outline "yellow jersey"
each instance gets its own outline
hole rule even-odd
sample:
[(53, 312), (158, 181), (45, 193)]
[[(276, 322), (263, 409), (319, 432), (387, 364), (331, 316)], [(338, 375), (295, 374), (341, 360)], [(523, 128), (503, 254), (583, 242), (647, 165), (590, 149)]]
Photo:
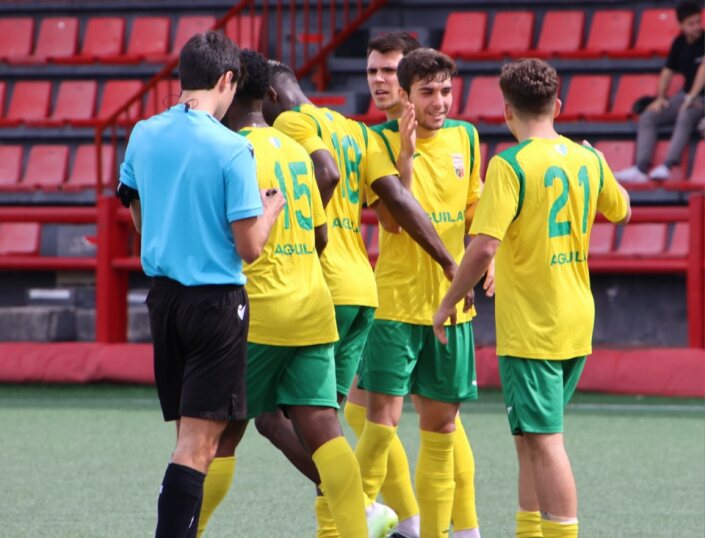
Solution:
[(587, 261), (591, 229), (597, 210), (614, 223), (626, 218), (628, 207), (606, 162), (594, 150), (575, 143), (564, 137), (549, 139), (529, 139), (493, 157), (489, 163), (483, 196), (478, 206), (471, 228), (471, 234), (484, 234), (501, 240), (496, 257), (496, 305), (497, 355), (558, 360), (590, 355), (594, 320), (594, 308)]
[(364, 124), (350, 120), (335, 111), (308, 104), (304, 104), (282, 114), (276, 119), (274, 126), (301, 144), (310, 155), (319, 150), (326, 150), (332, 154), (340, 172), (340, 181), (326, 209), (328, 221), (328, 244), (321, 259), (325, 277), (336, 305), (351, 305), (376, 307), (378, 302), (374, 276), (360, 231), (360, 219), (366, 184), (383, 176), (398, 175), (395, 167), (370, 131)]
[[(458, 264), (461, 260), (465, 250), (466, 220), (466, 209), (480, 198), (482, 187), (480, 176), (480, 153), (478, 133), (474, 126), (467, 122), (446, 120), (442, 128), (431, 138), (417, 138), (413, 164), (412, 194), (427, 214), (446, 248)], [(412, 324), (432, 325), (433, 314), (451, 285), (440, 266), (403, 230), (397, 234), (389, 233), (380, 227), (380, 251), (375, 270), (380, 305), (376, 313), (376, 319), (393, 320)], [(396, 162), (401, 146), (397, 119), (371, 128), (379, 133), (392, 161)], [(458, 323), (469, 321), (475, 314), (474, 308), (463, 314), (461, 303), (458, 308)], [(370, 187), (367, 200), (372, 204), (378, 198)]]
[(314, 228), (327, 222), (309, 156), (303, 148), (278, 130), (268, 127), (254, 127), (240, 131), (254, 147), (257, 177), (261, 189), (277, 188), (286, 197), (286, 204), (273, 227), (263, 251), (255, 262), (243, 265), (247, 279), (246, 289), (250, 302), (250, 322), (248, 342), (260, 344), (284, 346), (303, 346), (335, 342), (338, 338), (333, 302), (324, 278), (315, 246)]

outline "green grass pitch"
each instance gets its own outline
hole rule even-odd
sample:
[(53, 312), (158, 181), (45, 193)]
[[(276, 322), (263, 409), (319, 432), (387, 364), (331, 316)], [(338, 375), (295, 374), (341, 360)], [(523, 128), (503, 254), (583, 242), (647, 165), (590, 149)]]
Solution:
[[(162, 475), (174, 443), (173, 425), (162, 423), (154, 389), (147, 387), (89, 386), (0, 386), (0, 536), (69, 538), (123, 537), (147, 537), (153, 535), (157, 494)], [(701, 400), (667, 400), (578, 394), (568, 410), (566, 424), (567, 442), (578, 484), (582, 538), (657, 537), (703, 538), (705, 534), (705, 402)], [(231, 492), (215, 515), (207, 535), (214, 537), (313, 537), (316, 532), (313, 511), (314, 490), (252, 426), (239, 449), (237, 471)], [(513, 535), (516, 463), (499, 392), (482, 391), (480, 401), (463, 405), (463, 420), (473, 445), (477, 466), (477, 498), (482, 533), (484, 538), (505, 538)], [(399, 431), (413, 464), (416, 458), (418, 435), (413, 409), (407, 406)]]

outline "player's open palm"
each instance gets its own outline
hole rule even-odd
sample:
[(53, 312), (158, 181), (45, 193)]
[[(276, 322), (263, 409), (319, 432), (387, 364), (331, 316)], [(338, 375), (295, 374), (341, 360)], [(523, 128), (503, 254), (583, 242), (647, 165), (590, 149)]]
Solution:
[(415, 110), (413, 104), (408, 100), (404, 102), (404, 108), (399, 123), (399, 128), (401, 144), (401, 153), (412, 156), (416, 148), (416, 130), (418, 123), (415, 117)]

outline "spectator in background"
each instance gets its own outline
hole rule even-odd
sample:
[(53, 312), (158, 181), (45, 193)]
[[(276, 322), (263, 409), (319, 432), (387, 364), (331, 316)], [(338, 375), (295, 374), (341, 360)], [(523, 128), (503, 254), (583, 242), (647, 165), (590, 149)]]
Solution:
[[(694, 1), (684, 1), (677, 4), (676, 15), (682, 32), (673, 41), (670, 51), (660, 75), (658, 94), (639, 118), (637, 134), (636, 164), (615, 174), (616, 179), (623, 182), (644, 182), (648, 180), (667, 180), (670, 176), (670, 170), (680, 162), (683, 150), (696, 126), (704, 114), (703, 88), (705, 87), (705, 67), (703, 60), (705, 49), (705, 40), (701, 18), (701, 3)], [(648, 170), (657, 138), (657, 128), (665, 125), (674, 125), (669, 148), (665, 161)], [(666, 93), (674, 73), (681, 73), (685, 79), (683, 89), (668, 99)]]

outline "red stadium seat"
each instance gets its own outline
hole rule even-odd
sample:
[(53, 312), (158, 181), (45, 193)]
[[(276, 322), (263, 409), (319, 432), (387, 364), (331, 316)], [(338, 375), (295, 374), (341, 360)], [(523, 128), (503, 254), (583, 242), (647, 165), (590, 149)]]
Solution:
[(178, 21), (176, 32), (171, 51), (171, 56), (178, 56), (182, 48), (193, 35), (204, 32), (212, 28), (217, 20), (214, 16), (181, 16)]
[(607, 163), (612, 171), (622, 170), (634, 164), (635, 150), (635, 143), (632, 139), (627, 141), (601, 141), (596, 143), (595, 147), (604, 154)]
[(458, 117), (460, 113), (461, 107), (461, 102), (463, 95), (463, 79), (460, 75), (453, 77), (451, 84), (451, 89), (453, 97), (453, 101), (451, 106), (449, 110), (449, 117), (454, 118)]
[(121, 17), (96, 17), (88, 20), (85, 32), (81, 56), (90, 60), (100, 60), (108, 57), (122, 55), (124, 46), (125, 19)]
[[(680, 160), (678, 165), (671, 168), (669, 180), (666, 183), (675, 181), (678, 182), (682, 181), (685, 177), (685, 171), (687, 170), (688, 156), (688, 148), (686, 147), (680, 157)], [(670, 140), (662, 140), (657, 142), (652, 158), (651, 165), (654, 166), (664, 163), (668, 150), (670, 144)]]
[(658, 84), (659, 76), (655, 74), (637, 74), (635, 75), (622, 75), (619, 80), (614, 100), (609, 112), (601, 116), (600, 119), (605, 120), (609, 120), (624, 121), (635, 116), (632, 112), (632, 107), (635, 101), (641, 97), (649, 95), (655, 95), (658, 89)]
[(40, 225), (37, 223), (12, 223), (6, 222), (0, 224), (0, 255), (4, 256), (21, 255), (38, 255), (40, 243)]
[(497, 143), (494, 148), (493, 153), (493, 155), (496, 155), (516, 145), (518, 145), (517, 144), (516, 140), (512, 140), (510, 141), (506, 141)]
[(0, 60), (16, 59), (29, 57), (32, 49), (34, 34), (34, 19), (29, 17), (0, 18)]
[(610, 92), (611, 82), (611, 77), (606, 75), (575, 75), (571, 79), (567, 94), (565, 100), (563, 110), (558, 119), (567, 121), (579, 119), (587, 119), (604, 114), (607, 109)]
[(637, 35), (633, 49), (628, 50), (619, 55), (634, 56), (667, 55), (673, 40), (679, 33), (679, 27), (673, 7), (668, 8), (648, 9), (643, 11), (639, 25)]
[(678, 257), (687, 257), (689, 253), (689, 225), (685, 222), (680, 222), (675, 224), (671, 241), (665, 253), (667, 256)]
[(592, 228), (590, 237), (589, 250), (589, 256), (602, 256), (611, 254), (613, 248), (615, 237), (615, 233), (616, 229), (614, 225), (610, 223), (595, 223)]
[(78, 46), (78, 19), (74, 17), (51, 17), (43, 19), (40, 28), (36, 46), (33, 55), (34, 60), (46, 61), (46, 59), (63, 58), (74, 56), (76, 54)]
[(583, 11), (548, 11), (544, 17), (543, 22), (536, 49), (528, 55), (548, 56), (561, 55), (579, 50), (582, 44), (585, 19), (585, 15)]
[(131, 33), (126, 54), (128, 58), (130, 58), (140, 61), (148, 57), (159, 58), (164, 58), (167, 54), (169, 40), (170, 24), (170, 19), (167, 17), (134, 17), (132, 25)]
[(4, 81), (0, 81), (0, 118), (4, 117), (5, 107), (6, 84)]
[(631, 10), (600, 10), (594, 12), (586, 45), (583, 49), (570, 53), (565, 53), (561, 55), (572, 57), (595, 57), (622, 52), (627, 50), (631, 44), (633, 32), (634, 14)]
[(665, 251), (667, 235), (667, 225), (663, 223), (638, 223), (629, 225), (624, 228), (621, 240), (615, 253), (622, 256), (631, 256), (640, 257), (662, 255)]
[[(76, 151), (73, 167), (66, 186), (66, 190), (74, 190), (90, 188), (95, 188), (97, 183), (96, 162), (96, 147), (92, 144), (79, 145)], [(102, 160), (101, 164), (102, 172), (102, 184), (105, 186), (112, 186), (116, 172), (114, 168), (114, 151), (112, 146), (108, 144), (101, 145)]]
[(472, 79), (465, 106), (461, 115), (464, 120), (471, 121), (494, 121), (498, 122), (503, 121), (504, 101), (499, 85), (499, 77), (493, 76), (479, 76)]
[(21, 174), (23, 155), (23, 150), (22, 146), (16, 145), (0, 145), (0, 188), (16, 187), (20, 180)]
[(59, 88), (55, 107), (50, 119), (54, 123), (66, 123), (76, 125), (84, 125), (93, 119), (96, 105), (97, 81), (62, 81)]
[(451, 12), (448, 17), (443, 38), (440, 49), (444, 53), (454, 58), (461, 57), (467, 53), (478, 53), (484, 49), (486, 34), (487, 16), (486, 12)]
[[(131, 96), (139, 91), (142, 86), (142, 82), (135, 80), (112, 80), (104, 83), (102, 99), (97, 117), (100, 121), (108, 118), (120, 108), (127, 100)], [(130, 107), (128, 115), (130, 119), (135, 120), (140, 117), (141, 109), (141, 104), (137, 102)], [(125, 120), (125, 114), (121, 114), (120, 120)]]
[(705, 140), (698, 143), (692, 168), (689, 178), (690, 183), (698, 186), (705, 187)]
[(34, 145), (30, 151), (26, 170), (20, 186), (27, 187), (56, 188), (61, 186), (66, 179), (68, 168), (68, 159), (69, 151), (67, 146), (63, 145)]
[(51, 83), (46, 81), (19, 81), (14, 84), (11, 100), (5, 120), (0, 121), (0, 124), (11, 125), (30, 121), (39, 121), (46, 120), (49, 114), (49, 106), (51, 94)]
[(179, 81), (175, 79), (173, 80), (160, 80), (153, 89), (149, 90), (146, 96), (144, 114), (145, 118), (158, 114), (177, 104), (180, 97), (181, 91)]
[(252, 16), (242, 15), (231, 18), (225, 25), (225, 34), (237, 44), (240, 49), (260, 50), (262, 42), (262, 17), (258, 15)]
[(531, 41), (533, 33), (534, 13), (529, 11), (509, 11), (495, 13), (492, 30), (487, 49), (491, 53), (497, 53), (504, 54), (525, 52), (531, 48)]

